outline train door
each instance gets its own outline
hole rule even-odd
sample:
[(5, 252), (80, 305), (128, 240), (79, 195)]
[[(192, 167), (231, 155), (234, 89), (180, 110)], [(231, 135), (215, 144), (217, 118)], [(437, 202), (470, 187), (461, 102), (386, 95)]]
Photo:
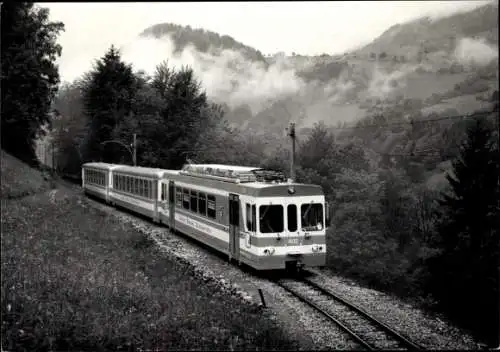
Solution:
[(235, 194), (229, 194), (229, 253), (230, 251), (229, 258), (233, 258), (239, 261), (239, 255), (240, 233), (240, 203), (239, 196)]
[(175, 196), (174, 181), (170, 180), (169, 179), (168, 188), (168, 196), (169, 210), (170, 222), (169, 226), (172, 231), (175, 231)]

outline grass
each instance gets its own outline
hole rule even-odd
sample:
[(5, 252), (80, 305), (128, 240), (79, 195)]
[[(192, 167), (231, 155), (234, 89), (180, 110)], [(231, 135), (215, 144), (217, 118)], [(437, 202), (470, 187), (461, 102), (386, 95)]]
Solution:
[(18, 159), (1, 150), (1, 181), (0, 192), (1, 198), (17, 198), (37, 193), (54, 187), (54, 184), (50, 175), (46, 172), (41, 172), (28, 166)]
[(60, 188), (26, 197), (13, 199), (2, 197), (2, 241), (1, 256), (2, 274), (1, 278), (2, 350), (135, 350), (139, 349), (182, 350), (284, 349), (291, 350), (299, 348), (299, 342), (289, 340), (277, 324), (268, 319), (266, 312), (254, 306), (244, 305), (238, 300), (195, 277), (190, 266), (166, 258), (149, 238), (111, 216), (86, 204), (85, 199), (64, 188)]

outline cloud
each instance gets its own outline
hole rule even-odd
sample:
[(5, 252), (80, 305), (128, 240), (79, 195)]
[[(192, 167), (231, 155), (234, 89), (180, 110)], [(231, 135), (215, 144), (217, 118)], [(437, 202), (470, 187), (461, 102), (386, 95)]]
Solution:
[(219, 103), (227, 103), (232, 109), (243, 104), (248, 104), (254, 114), (262, 109), (266, 102), (278, 100), (300, 91), (305, 84), (296, 74), (295, 70), (286, 67), (283, 61), (279, 60), (267, 68), (261, 63), (253, 62), (245, 59), (239, 52), (230, 50), (217, 50), (213, 48), (207, 53), (198, 52), (193, 46), (187, 46), (180, 52), (175, 53), (175, 46), (170, 37), (166, 36), (160, 39), (145, 37), (140, 37), (125, 45), (121, 49), (123, 60), (133, 64), (134, 70), (144, 70), (150, 75), (154, 75), (155, 67), (163, 61), (167, 60), (170, 67), (190, 66), (210, 98)]
[(489, 45), (484, 39), (462, 38), (457, 44), (454, 54), (456, 60), (460, 63), (467, 66), (470, 65), (475, 65), (484, 66), (488, 64), (494, 60), (498, 60), (498, 46)]

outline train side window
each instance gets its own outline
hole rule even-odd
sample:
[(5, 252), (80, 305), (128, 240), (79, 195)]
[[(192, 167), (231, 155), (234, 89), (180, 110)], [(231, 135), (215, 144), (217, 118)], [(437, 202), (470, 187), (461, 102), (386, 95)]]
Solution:
[(143, 196), (147, 198), (149, 198), (149, 181), (147, 180), (143, 180)]
[(257, 228), (256, 223), (257, 225), (256, 216), (256, 205), (252, 205), (252, 215), (253, 231), (255, 232)]
[[(148, 196), (150, 199), (153, 198), (153, 185), (153, 181), (147, 181), (148, 185)], [(157, 198), (157, 194), (156, 196), (154, 198)]]
[(288, 225), (288, 229), (290, 232), (294, 232), (297, 231), (297, 206), (293, 204), (289, 204), (287, 208)]
[(179, 207), (183, 206), (182, 205), (182, 189), (177, 187), (176, 188), (176, 205)]
[(189, 210), (190, 206), (190, 198), (189, 189), (184, 188), (183, 191), (183, 208)]
[(134, 181), (134, 192), (137, 196), (139, 193), (139, 179), (135, 178), (133, 179)]
[(198, 210), (201, 215), (206, 216), (207, 212), (207, 203), (206, 194), (200, 192), (198, 195)]
[(247, 231), (252, 231), (252, 222), (251, 209), (251, 205), (247, 203), (246, 204), (246, 215), (245, 213), (246, 219), (246, 223)]
[(198, 211), (198, 196), (197, 191), (195, 191), (191, 190), (190, 203), (191, 211), (196, 212)]
[(207, 198), (207, 217), (215, 219), (216, 217), (216, 201), (215, 196), (211, 195), (208, 195)]
[(129, 193), (131, 193), (131, 180), (129, 176), (126, 176), (126, 191)]
[(253, 232), (257, 231), (256, 230), (256, 222), (255, 205), (251, 205), (247, 203), (246, 206), (246, 216), (247, 230)]
[(166, 188), (164, 183), (161, 183), (161, 198), (160, 196), (161, 201), (164, 201), (166, 198), (166, 191), (165, 193), (166, 189), (164, 188)]

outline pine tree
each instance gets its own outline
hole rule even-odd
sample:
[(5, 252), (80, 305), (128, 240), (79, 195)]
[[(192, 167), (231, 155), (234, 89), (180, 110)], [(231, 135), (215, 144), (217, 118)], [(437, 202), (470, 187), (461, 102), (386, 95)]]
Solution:
[(102, 142), (112, 139), (114, 129), (124, 118), (133, 112), (135, 97), (138, 89), (137, 80), (130, 65), (125, 64), (121, 59), (120, 52), (113, 45), (103, 57), (97, 61), (93, 69), (88, 76), (83, 91), (84, 109), (88, 120), (89, 130), (85, 160), (102, 160), (110, 162), (115, 161), (116, 155), (124, 153), (123, 148), (118, 145), (110, 144), (103, 147)]
[(3, 148), (26, 162), (37, 164), (34, 146), (35, 138), (42, 133), (41, 127), (50, 122), (50, 107), (59, 82), (59, 75), (55, 60), (61, 53), (61, 46), (56, 43), (56, 39), (60, 31), (65, 29), (61, 22), (49, 22), (49, 10), (45, 8), (40, 8), (31, 3), (4, 2), (1, 7), (1, 78), (2, 90), (1, 98), (2, 104), (1, 121), (2, 125), (1, 142)]
[(480, 118), (473, 120), (467, 131), (467, 139), (460, 147), (459, 157), (453, 162), (453, 175), (446, 175), (451, 189), (451, 194), (444, 194), (440, 204), (442, 208), (442, 220), (439, 227), (441, 256), (434, 261), (431, 270), (434, 280), (433, 285), (434, 293), (443, 308), (458, 320), (480, 332), (481, 337), (487, 338), (489, 343), (496, 344), (499, 330), (498, 313), (499, 309), (498, 274), (500, 211), (498, 204), (500, 197), (498, 182), (499, 177), (498, 148), (494, 142), (492, 129), (487, 120)]

